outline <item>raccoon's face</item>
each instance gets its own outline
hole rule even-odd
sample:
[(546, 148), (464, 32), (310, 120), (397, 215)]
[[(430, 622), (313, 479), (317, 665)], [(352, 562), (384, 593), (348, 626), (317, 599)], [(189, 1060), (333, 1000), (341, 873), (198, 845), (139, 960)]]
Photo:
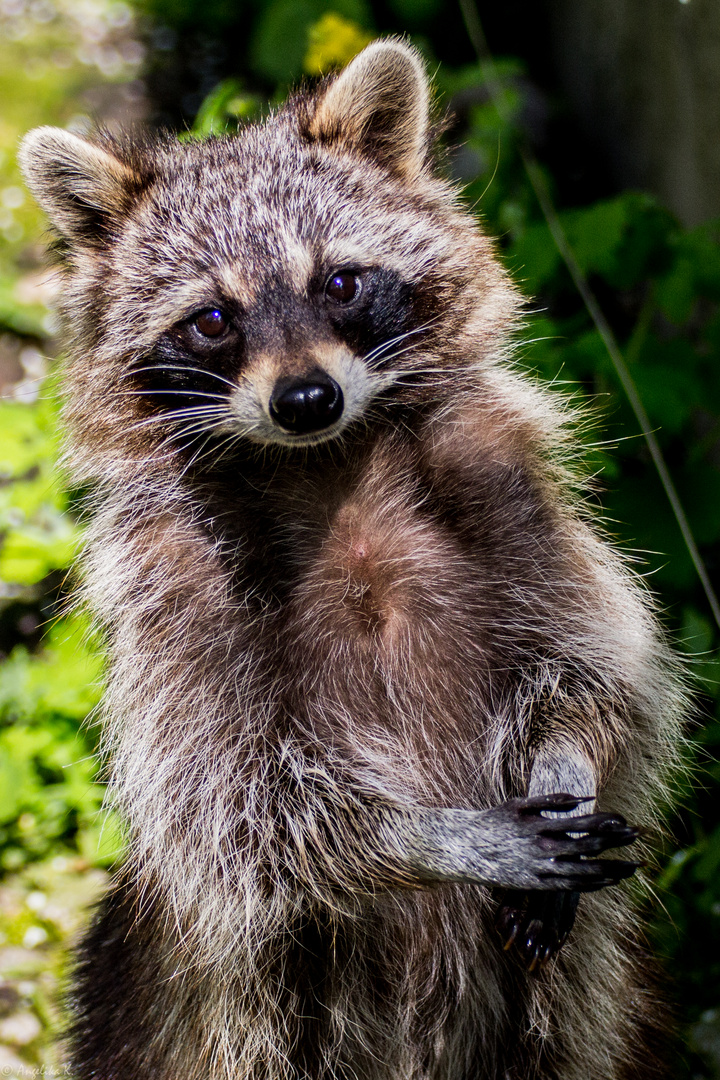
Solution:
[(427, 303), (397, 272), (370, 259), (360, 263), (317, 258), (313, 266), (300, 266), (297, 247), (283, 253), (283, 273), (254, 271), (250, 281), (239, 267), (226, 267), (223, 275), (199, 274), (197, 300), (190, 297), (185, 284), (181, 314), (155, 336), (151, 347), (129, 361), (124, 384), (148, 417), (177, 422), (180, 433), (196, 430), (246, 438), (256, 443), (306, 446), (340, 436), (350, 425), (367, 420), (375, 405), (406, 379), (408, 368), (397, 363), (412, 352), (422, 324)]
[(66, 243), (70, 273), (65, 311), (76, 354), (93, 355), (75, 398), (94, 397), (109, 422), (150, 441), (186, 445), (217, 435), (227, 446), (240, 439), (267, 445), (306, 446), (340, 437), (352, 426), (392, 417), (394, 405), (437, 394), (440, 380), (477, 359), (468, 353), (468, 340), (478, 347), (511, 317), (516, 301), (484, 238), (458, 208), (450, 185), (433, 176), (429, 161), (429, 88), (417, 53), (400, 42), (376, 42), (313, 95), (297, 98), (262, 127), (250, 128), (238, 136), (182, 144), (172, 140), (139, 145), (103, 137), (91, 143), (57, 129), (38, 129), (26, 138), (20, 157), (29, 183)]
[(270, 297), (258, 297), (247, 310), (232, 295), (219, 293), (218, 301), (184, 319), (162, 335), (151, 355), (133, 368), (136, 383), (147, 387), (147, 396), (170, 391), (192, 373), (205, 372), (208, 392), (221, 395), (215, 425), (229, 432), (238, 431), (255, 442), (305, 445), (331, 438), (364, 416), (372, 399), (397, 379), (397, 373), (386, 369), (391, 350), (413, 332), (400, 329), (411, 322), (410, 297), (388, 272), (377, 268), (342, 266), (327, 273), (313, 274), (301, 292), (279, 282), (269, 287)]

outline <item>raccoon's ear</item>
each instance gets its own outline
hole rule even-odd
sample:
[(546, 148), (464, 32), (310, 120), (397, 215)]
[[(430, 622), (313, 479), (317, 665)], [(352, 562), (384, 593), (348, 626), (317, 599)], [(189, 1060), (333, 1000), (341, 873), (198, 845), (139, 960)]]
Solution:
[(59, 233), (72, 243), (91, 244), (101, 241), (111, 220), (121, 216), (143, 184), (135, 171), (122, 162), (109, 151), (66, 130), (52, 127), (40, 127), (29, 132), (21, 143), (18, 159), (28, 187)]
[(358, 151), (411, 181), (419, 174), (427, 159), (430, 126), (429, 117), (430, 95), (424, 66), (416, 50), (397, 39), (373, 42), (354, 58), (321, 94), (308, 129), (309, 136), (323, 143)]

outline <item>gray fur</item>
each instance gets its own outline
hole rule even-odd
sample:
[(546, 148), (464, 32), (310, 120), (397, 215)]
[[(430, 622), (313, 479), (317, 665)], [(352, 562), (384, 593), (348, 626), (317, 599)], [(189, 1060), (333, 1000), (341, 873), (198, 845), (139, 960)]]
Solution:
[[(104, 749), (112, 764), (112, 792), (130, 830), (129, 859), (84, 945), (75, 995), (74, 1066), (78, 1080), (284, 1080), (357, 1077), (366, 1080), (637, 1080), (663, 1072), (651, 1050), (664, 1021), (650, 988), (636, 911), (639, 891), (618, 884), (583, 898), (574, 934), (540, 975), (530, 976), (493, 931), (496, 885), (545, 894), (609, 884), (625, 871), (592, 855), (633, 838), (618, 815), (656, 834), (678, 769), (685, 694), (645, 588), (589, 520), (574, 459), (573, 415), (566, 402), (514, 370), (510, 356), (521, 303), (487, 240), (431, 163), (427, 84), (416, 52), (400, 42), (375, 43), (341, 74), (238, 136), (187, 142), (77, 137), (43, 128), (27, 136), (21, 157), (27, 180), (63, 239), (68, 460), (77, 483), (94, 485), (96, 512), (83, 562), (86, 599), (107, 634), (109, 657)], [(346, 408), (333, 426), (298, 437), (275, 424), (267, 403), (280, 378), (309, 378), (320, 368), (342, 387)], [(370, 308), (364, 326), (341, 329), (322, 282), (345, 268), (356, 268)], [(218, 307), (229, 313), (230, 329), (217, 348), (197, 334), (196, 313)], [(561, 791), (598, 798), (599, 817), (577, 800), (526, 802)], [(553, 804), (579, 814), (569, 834), (552, 812)]]

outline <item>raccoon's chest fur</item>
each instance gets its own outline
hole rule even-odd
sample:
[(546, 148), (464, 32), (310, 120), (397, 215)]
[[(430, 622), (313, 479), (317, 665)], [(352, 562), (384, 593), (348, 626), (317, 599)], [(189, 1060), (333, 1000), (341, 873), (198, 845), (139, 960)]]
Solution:
[[(284, 730), (300, 731), (316, 745), (356, 757), (386, 784), (395, 776), (398, 790), (441, 800), (441, 805), (482, 805), (486, 802), (482, 763), (493, 759), (483, 752), (521, 652), (532, 648), (533, 631), (529, 623), (525, 642), (512, 625), (523, 618), (524, 594), (516, 587), (520, 576), (541, 591), (549, 577), (541, 500), (522, 471), (495, 461), (489, 451), (462, 468), (448, 497), (448, 464), (436, 461), (421, 438), (409, 444), (390, 431), (359, 460), (315, 462), (301, 468), (271, 469), (252, 478), (252, 507), (226, 512), (233, 500), (226, 489), (218, 497), (222, 507), (220, 547), (230, 551), (240, 602), (249, 605), (266, 660), (266, 671), (278, 700), (278, 722)], [(528, 516), (536, 516), (538, 536), (529, 538), (522, 525)], [(467, 515), (469, 502), (483, 512)], [(514, 503), (506, 494), (515, 488)]]

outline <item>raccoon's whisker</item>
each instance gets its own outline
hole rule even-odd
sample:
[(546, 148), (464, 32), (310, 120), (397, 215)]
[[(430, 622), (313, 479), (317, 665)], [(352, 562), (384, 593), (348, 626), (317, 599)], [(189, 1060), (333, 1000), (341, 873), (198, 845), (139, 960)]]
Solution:
[(394, 351), (388, 355), (383, 355), (382, 359), (386, 363), (392, 362), (401, 356), (409, 352), (417, 350), (418, 342), (412, 342), (412, 343)]
[(177, 396), (180, 395), (205, 398), (223, 401), (227, 401), (227, 395), (188, 389), (159, 389), (155, 390), (143, 390), (123, 391), (123, 396), (141, 396), (146, 397), (165, 395)]
[(129, 427), (128, 431), (140, 430), (145, 427), (164, 423), (181, 421), (185, 418), (198, 418), (228, 415), (229, 410), (220, 406), (202, 405), (183, 409), (175, 410), (149, 417), (137, 422)]
[(378, 345), (363, 357), (363, 362), (370, 364), (379, 359), (384, 357), (388, 350), (400, 342), (407, 339), (409, 336), (414, 335), (420, 332), (420, 328), (406, 332)]
[(215, 465), (227, 455), (235, 445), (245, 437), (250, 429), (249, 425), (239, 425), (237, 429), (226, 434), (224, 439), (219, 443), (214, 443), (206, 449), (208, 440), (203, 443), (198, 451), (183, 469), (181, 475), (185, 474), (193, 465), (197, 465), (212, 454)]
[[(438, 373), (444, 369), (431, 369), (419, 365), (416, 367), (400, 367), (396, 370), (384, 370), (373, 373), (373, 377), (386, 381), (388, 385), (394, 385), (401, 377), (414, 375), (419, 376), (424, 376), (427, 374)], [(391, 364), (395, 362), (406, 353), (414, 350), (414, 346), (412, 345), (398, 350), (388, 357), (384, 359), (387, 364)]]
[(217, 403), (208, 403), (202, 402), (196, 405), (189, 405), (180, 407), (176, 409), (164, 410), (159, 415), (183, 417), (185, 415), (200, 415), (204, 414), (211, 415), (219, 413), (226, 414), (230, 414), (229, 402), (221, 397)]
[[(165, 436), (158, 447), (158, 454), (162, 455), (163, 451), (169, 446), (173, 446), (178, 450), (187, 450), (193, 442), (204, 435), (207, 437), (219, 434), (216, 424), (200, 424), (172, 432)], [(185, 442), (180, 442), (180, 437)]]
[(367, 364), (371, 364), (381, 358), (388, 359), (384, 354), (388, 349), (411, 336), (418, 335), (428, 329), (440, 317), (438, 316), (417, 327), (402, 333), (377, 346), (363, 357), (363, 361)]
[(153, 370), (166, 371), (176, 371), (194, 373), (213, 378), (225, 384), (235, 391), (237, 388), (237, 383), (233, 382), (213, 371), (184, 365), (160, 364), (137, 367), (125, 372), (121, 377), (123, 379), (132, 377), (138, 374)]
[[(197, 461), (202, 459), (217, 448), (214, 443), (208, 448), (211, 438), (214, 432), (200, 432), (190, 438), (190, 444), (195, 441), (198, 437), (201, 438), (198, 448), (189, 460), (185, 464), (181, 470), (179, 475), (181, 479), (183, 478)], [(180, 446), (180, 450), (188, 450), (191, 446), (187, 443)], [(202, 438), (203, 433), (206, 438)]]
[[(451, 376), (475, 371), (480, 369), (479, 366), (464, 364), (430, 365), (423, 363), (414, 368), (405, 367), (398, 374), (402, 375), (417, 374), (415, 375), (435, 374), (439, 374)], [(405, 351), (410, 351), (411, 346), (406, 350), (398, 350), (397, 355), (401, 355)], [(421, 361), (426, 354), (420, 354)]]
[(203, 434), (209, 435), (214, 433), (218, 434), (219, 426), (217, 422), (213, 422), (211, 417), (210, 422), (204, 422), (203, 418), (198, 418), (195, 422), (183, 427), (176, 428), (167, 434), (158, 447), (159, 452), (169, 445), (178, 445), (178, 439), (183, 438), (192, 440)]
[(207, 439), (199, 449), (199, 453), (197, 453), (190, 463), (191, 464), (202, 459), (212, 453), (219, 456), (221, 449), (226, 445), (229, 440), (235, 440), (238, 433), (233, 432), (226, 433), (224, 438), (219, 443), (215, 443), (209, 448)]
[(218, 448), (218, 454), (216, 460), (218, 462), (222, 460), (230, 453), (235, 446), (244, 436), (245, 432), (239, 431), (230, 434)]
[(182, 438), (191, 442), (197, 438), (204, 435), (208, 436), (214, 434), (218, 434), (217, 425), (213, 424), (202, 424), (198, 423), (169, 433), (159, 445), (159, 449), (163, 449), (165, 446), (174, 444), (179, 446), (180, 449), (186, 449), (189, 444), (186, 441), (185, 445), (177, 441)]
[[(466, 365), (448, 365), (450, 366), (432, 367), (420, 366), (409, 368), (403, 368), (396, 372), (388, 372), (387, 377), (391, 386), (400, 385), (410, 386), (412, 379), (421, 379), (424, 388), (435, 386), (440, 387), (446, 385), (447, 381), (459, 375), (472, 373), (475, 369)], [(430, 375), (435, 375), (443, 377), (434, 382), (426, 377)], [(401, 355), (404, 350), (400, 350), (397, 355)], [(391, 359), (395, 359), (394, 355)]]
[(169, 436), (170, 439), (180, 437), (186, 439), (193, 440), (199, 436), (204, 435), (220, 434), (216, 424), (199, 424), (199, 423), (181, 429), (173, 435)]
[[(440, 366), (428, 366), (423, 363), (415, 367), (404, 367), (398, 372), (381, 372), (382, 378), (388, 378), (394, 381), (404, 376), (425, 376), (429, 374), (440, 374), (448, 377), (464, 373), (469, 373), (475, 370), (479, 370), (480, 366), (466, 364), (460, 365), (451, 364)], [(389, 356), (383, 358), (384, 363), (390, 363), (406, 353), (417, 350), (418, 342), (413, 342), (401, 349), (395, 351)], [(421, 359), (424, 354), (420, 354)]]
[(183, 479), (191, 469), (196, 460), (200, 455), (202, 450), (206, 443), (203, 443), (192, 457), (188, 460), (179, 473), (179, 479)]
[[(179, 435), (183, 434), (183, 429), (175, 427), (170, 431), (166, 433), (159, 444), (159, 449), (171, 443), (177, 443), (177, 439)], [(196, 428), (187, 430), (204, 430), (209, 431), (216, 428), (217, 424), (211, 423), (206, 424), (198, 424)]]

